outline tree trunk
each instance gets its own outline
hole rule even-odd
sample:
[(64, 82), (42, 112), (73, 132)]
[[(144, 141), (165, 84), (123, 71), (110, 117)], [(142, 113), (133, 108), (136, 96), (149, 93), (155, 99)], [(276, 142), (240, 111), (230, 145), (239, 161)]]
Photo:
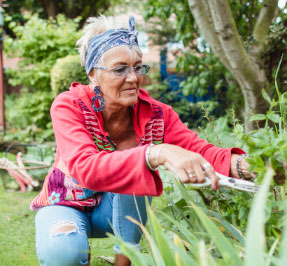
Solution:
[(55, 0), (41, 0), (43, 6), (48, 18), (50, 17), (55, 18), (57, 14), (57, 7), (55, 2), (53, 1)]
[(253, 130), (256, 126), (254, 122), (250, 122), (250, 117), (254, 114), (258, 114), (260, 113), (265, 114), (269, 107), (268, 103), (265, 100), (262, 95), (262, 89), (265, 89), (268, 93), (269, 89), (269, 84), (265, 76), (265, 74), (260, 81), (260, 72), (258, 72), (258, 78), (253, 80), (244, 80), (244, 76), (241, 75), (240, 71), (234, 71), (233, 75), (239, 83), (244, 99), (245, 104), (244, 109), (244, 114), (243, 112), (245, 131), (247, 132)]
[[(262, 88), (269, 92), (269, 83), (266, 77), (264, 70), (260, 68), (260, 54), (253, 55), (248, 54), (239, 35), (227, 0), (188, 0), (190, 9), (194, 17), (202, 35), (209, 44), (213, 52), (231, 73), (238, 83), (244, 96), (245, 106), (243, 117), (244, 119), (245, 130), (249, 131), (255, 128), (254, 124), (249, 122), (250, 114), (265, 113), (269, 106), (262, 96)], [(264, 23), (260, 23), (266, 28), (272, 22), (276, 9), (273, 5), (269, 5), (272, 10)], [(260, 43), (260, 51), (264, 45), (265, 38), (258, 40), (257, 45)], [(264, 6), (264, 11), (266, 14), (266, 6)], [(257, 31), (260, 26), (257, 23)], [(270, 3), (270, 0), (266, 0), (264, 1)], [(273, 16), (269, 15), (273, 12)]]

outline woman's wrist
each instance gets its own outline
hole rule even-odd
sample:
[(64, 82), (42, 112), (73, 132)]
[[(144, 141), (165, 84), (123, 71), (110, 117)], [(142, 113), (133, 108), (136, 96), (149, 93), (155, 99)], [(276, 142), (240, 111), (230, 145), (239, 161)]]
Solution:
[(252, 178), (253, 176), (253, 174), (249, 172), (249, 164), (245, 159), (246, 157), (250, 157), (249, 156), (248, 154), (242, 154), (240, 155), (236, 154), (232, 154), (231, 157), (231, 163), (230, 174), (231, 176), (236, 178), (245, 179)]
[(242, 154), (237, 158), (236, 165), (236, 169), (239, 177), (242, 179), (250, 178), (251, 177), (248, 171), (249, 166), (250, 165), (246, 162), (245, 157), (249, 157), (249, 155), (247, 154)]
[(155, 145), (151, 143), (152, 144), (148, 145), (145, 151), (145, 162), (149, 170), (154, 171), (155, 171), (159, 168), (153, 166), (151, 163), (151, 148)]
[(162, 150), (164, 149), (164, 145), (166, 144), (159, 144), (157, 145), (151, 144), (147, 147), (146, 154), (146, 163), (149, 169), (153, 171), (157, 170), (158, 167), (163, 164), (162, 156)]
[(231, 154), (230, 172), (230, 176), (236, 178), (240, 178), (238, 174), (236, 166), (237, 166), (237, 159), (241, 156), (237, 154)]

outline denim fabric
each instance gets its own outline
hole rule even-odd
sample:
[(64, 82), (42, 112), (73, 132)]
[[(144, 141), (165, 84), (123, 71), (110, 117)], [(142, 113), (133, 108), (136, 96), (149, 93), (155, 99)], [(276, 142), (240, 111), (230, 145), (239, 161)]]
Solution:
[[(36, 230), (36, 250), (40, 265), (50, 266), (83, 265), (88, 265), (89, 248), (88, 237), (101, 238), (106, 237), (106, 232), (114, 233), (110, 225), (111, 223), (115, 231), (115, 235), (119, 235), (123, 240), (139, 247), (139, 244), (142, 233), (138, 226), (137, 226), (124, 217), (130, 216), (144, 224), (146, 223), (147, 218), (145, 202), (145, 197), (136, 197), (128, 195), (109, 193), (103, 193), (101, 204), (91, 212), (82, 212), (74, 208), (63, 206), (49, 206), (41, 208), (38, 212), (35, 218)], [(119, 248), (115, 247), (115, 252), (120, 252)], [(66, 227), (65, 233), (61, 232)], [(151, 196), (149, 200), (151, 203)]]

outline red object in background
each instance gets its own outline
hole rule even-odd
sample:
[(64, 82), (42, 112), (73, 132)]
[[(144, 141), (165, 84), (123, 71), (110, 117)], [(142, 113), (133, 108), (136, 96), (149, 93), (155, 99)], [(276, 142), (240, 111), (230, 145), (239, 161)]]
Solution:
[[(3, 69), (3, 57), (2, 53), (3, 49), (3, 25), (4, 23), (2, 14), (0, 14), (2, 17), (2, 22), (0, 26), (1, 28), (2, 26), (2, 32), (0, 38), (1, 38), (0, 43), (0, 110), (1, 114), (0, 119), (0, 123), (3, 131), (5, 131), (6, 127), (5, 122), (5, 115), (4, 96), (4, 88)], [(0, 0), (0, 6), (2, 6), (2, 0)]]
[(1, 119), (0, 123), (3, 131), (5, 131), (6, 127), (5, 122), (5, 114), (4, 97), (4, 90), (3, 73), (3, 55), (2, 57), (3, 44), (4, 43), (0, 42), (0, 103), (1, 115), (0, 119)]

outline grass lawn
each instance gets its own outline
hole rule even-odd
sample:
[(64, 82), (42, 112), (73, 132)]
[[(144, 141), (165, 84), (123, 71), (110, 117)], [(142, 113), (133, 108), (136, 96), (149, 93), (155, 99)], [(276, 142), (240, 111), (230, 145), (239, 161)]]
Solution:
[[(12, 192), (4, 190), (2, 183), (0, 178), (0, 266), (13, 266), (38, 265), (35, 249), (35, 235), (34, 222), (35, 212), (30, 211), (29, 204), (33, 198), (37, 195), (38, 192), (20, 193), (22, 192)], [(107, 238), (108, 239), (90, 239), (91, 255), (91, 265), (99, 266), (112, 265), (96, 257), (100, 256), (113, 256), (113, 246), (114, 244), (112, 240)], [(161, 205), (162, 201), (158, 198), (154, 198), (153, 203), (159, 202), (152, 205)], [(146, 243), (142, 243), (144, 248)]]
[[(39, 265), (37, 259), (35, 248), (35, 235), (34, 222), (35, 212), (30, 211), (29, 206), (30, 201), (37, 195), (37, 192), (24, 193), (16, 192), (9, 192), (4, 190), (1, 180), (0, 181), (0, 266), (22, 266), (29, 265), (27, 266)], [(90, 239), (91, 253), (91, 265), (104, 265), (112, 265), (102, 260), (97, 258), (97, 256), (113, 256), (113, 246), (114, 244), (112, 240), (107, 238), (108, 239)]]

